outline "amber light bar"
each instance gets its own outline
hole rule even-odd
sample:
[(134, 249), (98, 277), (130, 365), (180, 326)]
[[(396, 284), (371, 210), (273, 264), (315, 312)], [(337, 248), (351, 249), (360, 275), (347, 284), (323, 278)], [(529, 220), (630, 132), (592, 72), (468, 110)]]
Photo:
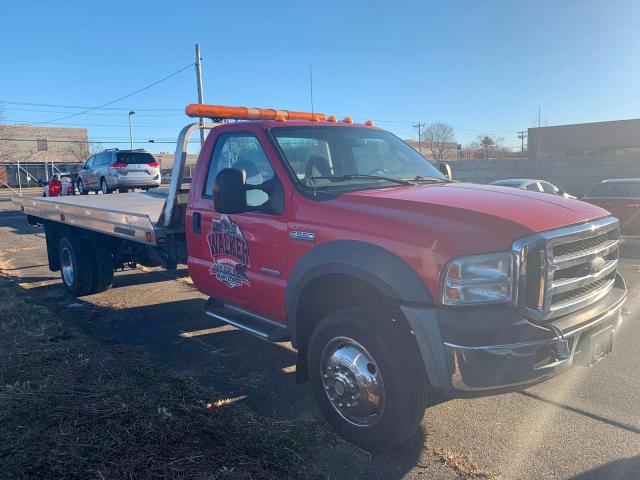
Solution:
[(284, 110), (223, 106), (200, 104), (190, 104), (185, 109), (186, 115), (190, 117), (196, 117), (234, 119), (261, 120), (302, 120), (321, 121), (326, 119), (326, 114), (320, 113), (296, 112)]

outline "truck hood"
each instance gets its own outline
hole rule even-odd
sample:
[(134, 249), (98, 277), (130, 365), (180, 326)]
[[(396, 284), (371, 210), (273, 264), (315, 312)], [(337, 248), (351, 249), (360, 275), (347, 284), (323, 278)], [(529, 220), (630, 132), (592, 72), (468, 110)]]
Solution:
[(471, 213), (476, 213), (480, 217), (490, 216), (508, 223), (522, 227), (523, 232), (535, 233), (608, 216), (609, 212), (597, 206), (584, 202), (549, 194), (534, 192), (507, 187), (466, 183), (447, 183), (362, 191), (349, 193), (345, 197), (357, 203), (364, 202), (378, 207), (399, 208), (405, 211), (434, 214), (438, 211), (444, 216), (453, 215), (455, 210), (464, 212), (466, 217)]

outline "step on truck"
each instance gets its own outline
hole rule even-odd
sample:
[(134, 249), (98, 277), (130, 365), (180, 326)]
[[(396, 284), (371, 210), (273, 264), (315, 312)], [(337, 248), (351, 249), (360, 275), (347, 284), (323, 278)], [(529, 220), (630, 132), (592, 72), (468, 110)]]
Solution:
[[(393, 134), (375, 127), (371, 121), (360, 124), (322, 114), (196, 104), (186, 107), (186, 114), (201, 120), (185, 127), (179, 135), (170, 187), (166, 191), (69, 197), (13, 199), (31, 223), (44, 226), (50, 270), (59, 272), (69, 294), (79, 296), (103, 291), (111, 286), (115, 269), (134, 264), (172, 268), (186, 263), (196, 288), (209, 297), (204, 314), (272, 342), (290, 341), (297, 352), (296, 381), (310, 380), (320, 408), (330, 424), (347, 439), (368, 450), (390, 449), (403, 444), (417, 431), (431, 394), (455, 397), (502, 392), (526, 387), (554, 376), (573, 366), (594, 364), (612, 351), (613, 337), (620, 327), (627, 288), (618, 272), (619, 221), (602, 208), (575, 200), (508, 188), (455, 182)], [(189, 138), (198, 129), (209, 130), (188, 189), (182, 178)]]

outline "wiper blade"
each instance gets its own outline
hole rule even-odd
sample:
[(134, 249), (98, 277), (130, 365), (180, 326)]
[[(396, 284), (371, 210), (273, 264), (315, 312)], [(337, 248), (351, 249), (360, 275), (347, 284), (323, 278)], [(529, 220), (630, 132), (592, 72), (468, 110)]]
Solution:
[(440, 183), (447, 183), (453, 181), (448, 179), (432, 176), (415, 176), (417, 177), (408, 178), (403, 180), (410, 182), (417, 182), (426, 181)]
[(354, 179), (367, 179), (382, 180), (402, 185), (412, 185), (411, 181), (402, 179), (398, 179), (390, 177), (373, 175), (361, 174), (346, 174), (348, 175), (334, 176), (314, 176), (308, 177), (312, 180), (322, 179), (326, 179), (332, 181), (338, 181)]

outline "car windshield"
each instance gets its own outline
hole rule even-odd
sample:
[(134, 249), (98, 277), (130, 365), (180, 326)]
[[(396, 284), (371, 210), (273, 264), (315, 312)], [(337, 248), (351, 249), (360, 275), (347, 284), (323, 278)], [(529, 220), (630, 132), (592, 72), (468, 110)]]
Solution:
[(145, 152), (117, 152), (117, 161), (121, 163), (130, 164), (150, 164), (156, 161), (153, 156), (149, 153)]
[(592, 198), (598, 197), (611, 198), (640, 198), (640, 183), (614, 182), (606, 182), (597, 185), (590, 191), (587, 197)]
[(272, 134), (300, 185), (305, 188), (323, 191), (339, 189), (355, 190), (402, 184), (443, 182), (448, 181), (439, 170), (412, 148), (395, 136), (387, 132), (369, 127), (335, 126), (306, 126), (302, 127), (278, 127), (271, 130)]
[(494, 185), (500, 186), (515, 187), (520, 187), (523, 183), (524, 182), (506, 181), (498, 181), (491, 183)]

